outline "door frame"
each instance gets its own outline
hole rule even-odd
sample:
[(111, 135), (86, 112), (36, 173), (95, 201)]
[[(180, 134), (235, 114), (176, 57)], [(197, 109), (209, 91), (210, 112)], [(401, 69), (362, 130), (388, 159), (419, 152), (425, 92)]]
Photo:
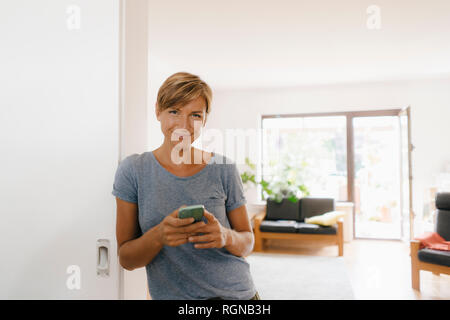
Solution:
[[(149, 79), (148, 60), (148, 49), (149, 45), (148, 36), (148, 0), (119, 0), (120, 6), (119, 29), (119, 85), (119, 142), (118, 163), (130, 155), (136, 153), (140, 154), (147, 151), (148, 141), (148, 83)], [(119, 273), (119, 300), (145, 300), (148, 296), (148, 289), (145, 267), (130, 271), (125, 270), (119, 263), (118, 267)]]
[(413, 205), (413, 185), (412, 162), (412, 151), (414, 150), (414, 146), (412, 143), (412, 139), (411, 116), (411, 105), (400, 110), (398, 117), (405, 116), (407, 117), (407, 124), (408, 156), (407, 154), (408, 160), (408, 167), (409, 191), (408, 189), (409, 196), (409, 200), (408, 204), (409, 208), (409, 240), (414, 239), (414, 223), (415, 215)]

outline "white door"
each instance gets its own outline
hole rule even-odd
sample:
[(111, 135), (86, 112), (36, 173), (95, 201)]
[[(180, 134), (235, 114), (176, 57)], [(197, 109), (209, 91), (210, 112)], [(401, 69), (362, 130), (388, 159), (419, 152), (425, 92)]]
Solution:
[[(111, 191), (119, 153), (119, 0), (72, 1), (60, 0), (0, 1), (0, 201), (0, 299), (117, 299), (119, 295), (118, 268), (115, 239), (115, 203)], [(98, 264), (107, 275), (97, 274)], [(99, 247), (96, 242), (100, 239), (108, 240)]]

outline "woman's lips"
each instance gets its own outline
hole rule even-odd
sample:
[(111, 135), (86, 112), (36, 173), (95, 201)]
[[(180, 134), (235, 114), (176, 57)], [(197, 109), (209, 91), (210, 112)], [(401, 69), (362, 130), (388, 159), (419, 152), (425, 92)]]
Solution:
[(176, 139), (174, 140), (182, 141), (186, 138), (191, 137), (190, 135), (179, 135), (175, 134), (172, 136)]

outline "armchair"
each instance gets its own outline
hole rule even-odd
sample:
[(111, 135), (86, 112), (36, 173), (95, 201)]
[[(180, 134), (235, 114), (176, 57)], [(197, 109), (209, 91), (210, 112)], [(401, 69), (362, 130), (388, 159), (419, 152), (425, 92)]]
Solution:
[[(416, 240), (410, 240), (412, 287), (412, 288), (416, 290), (420, 291), (420, 271), (430, 271), (436, 274), (450, 274), (450, 251), (437, 250), (425, 248), (421, 249), (420, 241)], [(437, 212), (435, 230), (439, 235), (447, 241), (450, 241), (450, 193), (438, 193), (436, 196), (436, 204)]]

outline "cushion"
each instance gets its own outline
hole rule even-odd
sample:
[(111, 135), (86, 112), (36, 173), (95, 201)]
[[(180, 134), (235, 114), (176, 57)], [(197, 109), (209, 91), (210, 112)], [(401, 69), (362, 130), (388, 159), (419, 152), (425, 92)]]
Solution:
[(281, 203), (278, 203), (273, 200), (269, 199), (267, 201), (267, 207), (265, 220), (299, 220), (300, 216), (299, 209), (299, 201), (293, 202), (287, 199), (283, 199)]
[(261, 222), (260, 229), (261, 232), (289, 233), (315, 234), (337, 234), (337, 229), (333, 226), (327, 226), (327, 227), (316, 225), (317, 224), (300, 223), (294, 220), (285, 220), (269, 221), (265, 220)]
[(429, 249), (422, 249), (418, 251), (418, 256), (419, 260), (424, 262), (441, 265), (445, 266), (450, 267), (450, 253), (449, 251), (445, 251)]
[(304, 219), (323, 214), (327, 212), (334, 211), (335, 209), (335, 203), (334, 199), (330, 198), (307, 197), (303, 197), (305, 198), (300, 199), (300, 220), (298, 221), (304, 222)]
[(446, 210), (438, 209), (436, 213), (436, 220), (435, 231), (443, 238), (447, 241), (450, 241), (450, 210)]
[(441, 192), (436, 195), (436, 209), (437, 207), (436, 220), (435, 231), (443, 238), (447, 241), (450, 241), (450, 192)]
[(263, 220), (260, 225), (260, 231), (265, 232), (286, 233), (296, 233), (296, 226), (297, 222), (294, 220), (276, 220), (278, 221)]
[(336, 227), (332, 226), (322, 226), (314, 224), (302, 223), (297, 223), (296, 229), (297, 233), (308, 234), (334, 234), (338, 233)]
[(438, 193), (437, 193), (435, 201), (437, 210), (438, 209), (447, 210), (450, 210), (450, 192), (440, 192)]
[(314, 224), (325, 226), (331, 226), (336, 224), (339, 218), (343, 217), (347, 214), (345, 212), (337, 211), (332, 211), (321, 215), (310, 217), (312, 218), (305, 218), (305, 223)]

